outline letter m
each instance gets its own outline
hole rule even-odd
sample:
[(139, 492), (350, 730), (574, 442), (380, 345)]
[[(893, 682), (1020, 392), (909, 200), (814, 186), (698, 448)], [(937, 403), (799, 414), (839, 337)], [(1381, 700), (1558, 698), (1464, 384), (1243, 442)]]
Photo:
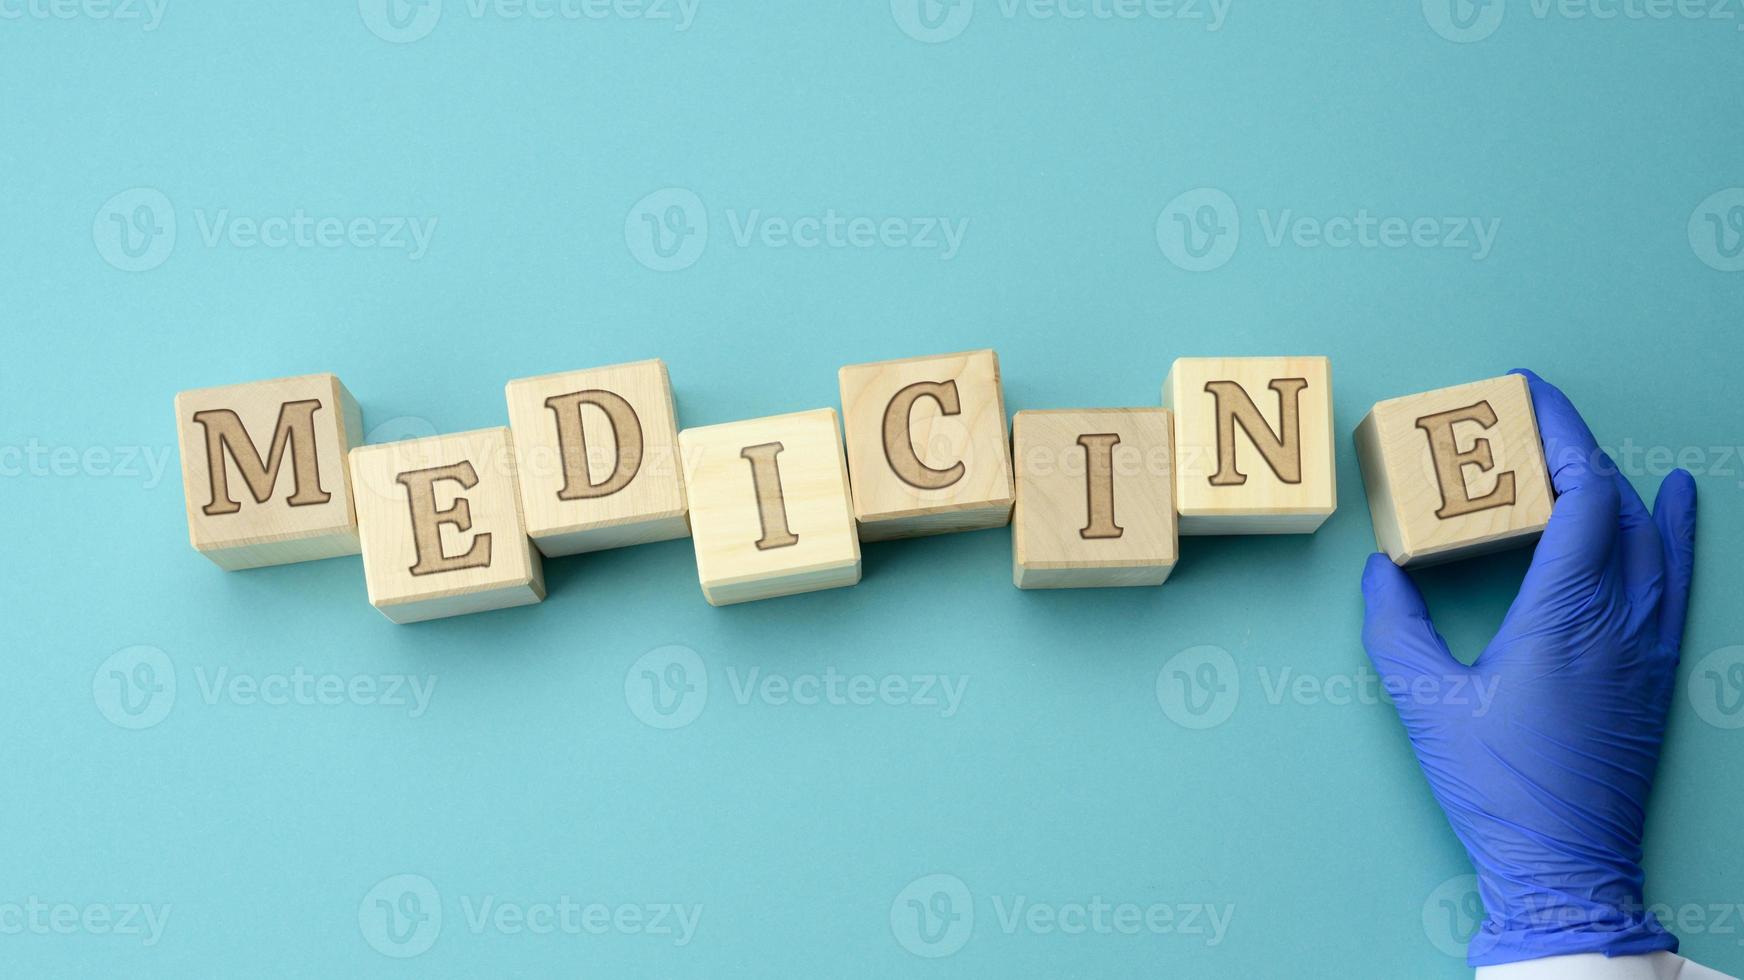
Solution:
[(294, 492), (286, 501), (291, 507), (327, 503), (332, 497), (320, 485), (313, 418), (322, 405), (318, 398), (282, 403), (265, 461), (234, 410), (222, 409), (194, 412), (192, 419), (204, 428), (211, 500), (201, 509), (209, 516), (237, 513), (242, 505), (230, 495), (226, 455), (233, 461), (257, 504), (265, 504), (271, 496), (281, 468), (288, 454), (293, 475)]

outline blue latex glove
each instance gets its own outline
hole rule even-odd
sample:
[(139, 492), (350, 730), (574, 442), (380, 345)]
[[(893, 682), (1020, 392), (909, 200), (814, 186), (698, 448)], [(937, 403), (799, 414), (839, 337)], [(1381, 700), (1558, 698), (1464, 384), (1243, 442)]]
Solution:
[[(1364, 643), (1403, 720), (1423, 772), (1476, 869), (1487, 919), (1468, 947), (1468, 963), (1479, 966), (1576, 953), (1634, 954), (1677, 949), (1677, 939), (1644, 910), (1641, 859), (1645, 812), (1674, 686), (1692, 575), (1696, 486), (1683, 469), (1666, 477), (1651, 516), (1562, 391), (1525, 371), (1558, 498), (1515, 602), (1494, 639), (1470, 668), (1456, 660), (1434, 627), (1421, 595), (1408, 576), (1383, 555), (1372, 555), (1364, 574)], [(1485, 711), (1470, 697), (1441, 697), (1450, 680), (1495, 686)]]

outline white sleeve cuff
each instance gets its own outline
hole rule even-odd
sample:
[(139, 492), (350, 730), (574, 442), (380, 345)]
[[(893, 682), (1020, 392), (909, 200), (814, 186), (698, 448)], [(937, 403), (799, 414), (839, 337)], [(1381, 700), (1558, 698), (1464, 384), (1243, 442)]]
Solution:
[(1612, 957), (1594, 953), (1552, 957), (1477, 968), (1475, 980), (1733, 980), (1737, 979), (1691, 962), (1668, 951), (1644, 955)]

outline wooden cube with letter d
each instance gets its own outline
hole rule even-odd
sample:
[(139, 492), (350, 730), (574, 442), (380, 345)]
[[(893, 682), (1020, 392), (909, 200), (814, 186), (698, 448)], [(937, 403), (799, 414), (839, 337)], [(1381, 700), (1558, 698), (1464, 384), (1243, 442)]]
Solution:
[(690, 507), (691, 530), (702, 591), (712, 605), (722, 605), (850, 585), (860, 581), (861, 559), (838, 420), (833, 408), (681, 430), (679, 437)]
[(222, 568), (235, 570), (354, 554), (359, 552), (358, 530), (346, 460), (347, 452), (361, 441), (362, 417), (356, 402), (334, 374), (319, 374), (184, 391), (174, 399), (191, 545)]
[(1178, 358), (1164, 381), (1163, 404), (1176, 412), (1176, 495), (1182, 535), (1312, 533), (1336, 510), (1336, 475), (1330, 366), (1326, 356), (1292, 357)]
[(516, 380), (505, 388), (528, 534), (543, 555), (553, 557), (683, 537), (688, 533), (687, 506), (677, 444), (676, 413), (666, 366), (658, 359)]
[(406, 623), (536, 603), (546, 596), (541, 561), (525, 532), (511, 437), (508, 428), (493, 428), (358, 448), (350, 454), (351, 477), (356, 488), (363, 563), (370, 602), (392, 621)]
[(1553, 494), (1528, 386), (1523, 376), (1511, 375), (1378, 402), (1357, 428), (1356, 442), (1377, 543), (1401, 567), (1428, 564), (1532, 542), (1549, 523)]
[(1166, 580), (1177, 561), (1177, 532), (1173, 477), (1174, 456), (1171, 412), (1161, 408), (1019, 411), (1013, 421), (1016, 500), (1013, 533), (1014, 583), (1024, 589), (1156, 585)]

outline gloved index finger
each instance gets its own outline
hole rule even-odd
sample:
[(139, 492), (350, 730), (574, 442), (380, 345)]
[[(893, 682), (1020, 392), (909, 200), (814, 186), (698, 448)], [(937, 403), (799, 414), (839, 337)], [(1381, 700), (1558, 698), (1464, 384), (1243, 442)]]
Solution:
[(1588, 426), (1565, 395), (1533, 372), (1518, 370), (1528, 383), (1553, 483), (1558, 494), (1549, 523), (1535, 550), (1533, 561), (1509, 619), (1530, 614), (1548, 601), (1592, 593), (1616, 554), (1620, 500), (1619, 479), (1599, 471), (1603, 458)]
[(1512, 373), (1524, 377), (1528, 385), (1548, 467), (1554, 488), (1559, 495), (1573, 490), (1595, 476), (1605, 476), (1609, 474), (1594, 474), (1601, 453), (1590, 428), (1564, 393), (1531, 370), (1515, 369)]

